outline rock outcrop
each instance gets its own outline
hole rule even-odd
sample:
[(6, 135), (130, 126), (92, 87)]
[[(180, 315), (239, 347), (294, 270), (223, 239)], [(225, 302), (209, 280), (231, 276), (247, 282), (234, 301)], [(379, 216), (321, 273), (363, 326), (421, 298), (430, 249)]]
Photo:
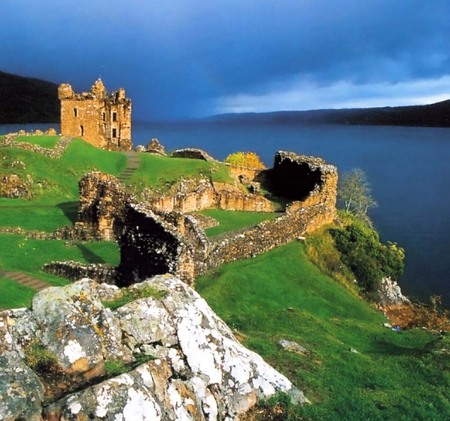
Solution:
[[(113, 419), (136, 421), (143, 420), (173, 420), (188, 419), (197, 420), (236, 419), (254, 405), (258, 399), (269, 397), (278, 391), (289, 393), (298, 404), (307, 402), (306, 398), (282, 375), (267, 364), (256, 354), (242, 346), (222, 320), (217, 317), (199, 295), (184, 283), (173, 277), (163, 274), (124, 290), (85, 279), (62, 288), (50, 287), (34, 296), (31, 310), (24, 309), (4, 311), (0, 315), (0, 361), (3, 368), (0, 374), (0, 419), (63, 420), (71, 421)], [(126, 296), (135, 298), (113, 310), (105, 307), (105, 303)]]

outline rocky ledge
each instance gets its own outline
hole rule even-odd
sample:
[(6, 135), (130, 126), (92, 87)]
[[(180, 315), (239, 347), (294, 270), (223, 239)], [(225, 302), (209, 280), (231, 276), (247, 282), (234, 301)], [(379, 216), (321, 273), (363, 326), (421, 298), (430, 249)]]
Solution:
[(8, 310), (0, 313), (0, 379), (0, 419), (53, 420), (195, 420), (234, 420), (250, 409), (260, 399), (268, 397), (279, 391), (289, 393), (299, 405), (308, 401), (304, 396), (289, 380), (263, 361), (261, 357), (240, 344), (231, 331), (196, 292), (176, 278), (166, 275), (161, 275), (124, 289), (84, 279), (62, 288), (53, 287), (36, 294), (31, 309)]

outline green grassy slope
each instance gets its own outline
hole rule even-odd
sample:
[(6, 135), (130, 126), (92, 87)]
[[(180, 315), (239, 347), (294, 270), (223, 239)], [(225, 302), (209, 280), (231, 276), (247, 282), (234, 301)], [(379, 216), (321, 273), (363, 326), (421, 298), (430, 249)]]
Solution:
[[(429, 344), (436, 339), (435, 335), (423, 330), (396, 332), (383, 327), (384, 317), (343, 287), (324, 275), (306, 259), (304, 246), (298, 243), (291, 243), (254, 259), (230, 263), (197, 280), (197, 289), (224, 321), (243, 334), (247, 345), (284, 373), (306, 394), (313, 404), (298, 410), (296, 419), (321, 420), (447, 420), (450, 413), (450, 366), (448, 357), (429, 352)], [(308, 349), (308, 355), (302, 356), (282, 350), (277, 343), (281, 338), (295, 341)]]

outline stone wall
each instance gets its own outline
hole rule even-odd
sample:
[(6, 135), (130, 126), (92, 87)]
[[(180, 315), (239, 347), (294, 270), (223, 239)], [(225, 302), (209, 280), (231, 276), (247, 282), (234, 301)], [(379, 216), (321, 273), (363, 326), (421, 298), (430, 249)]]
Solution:
[(76, 94), (69, 84), (60, 84), (58, 93), (61, 104), (61, 131), (63, 135), (68, 136), (80, 137), (97, 147), (104, 149), (128, 151), (132, 149), (131, 134), (131, 100), (125, 96), (125, 89), (120, 89), (116, 92), (108, 94), (101, 80), (97, 80), (88, 93)]
[[(253, 194), (244, 194), (241, 189), (228, 184), (218, 183), (213, 183), (205, 179), (198, 180), (185, 180), (177, 184), (165, 195), (144, 194), (142, 202), (146, 208), (158, 214), (173, 212), (189, 213), (212, 208), (241, 211), (258, 211), (273, 212), (273, 203), (262, 196)], [(80, 198), (78, 217), (73, 233), (83, 230), (91, 236), (107, 240), (112, 240), (116, 238), (121, 229), (125, 215), (124, 210), (126, 204), (133, 203), (138, 203), (137, 199), (125, 191), (125, 186), (116, 177), (98, 172), (92, 172), (85, 175), (79, 182)], [(66, 236), (70, 238), (70, 229), (65, 228)]]
[(245, 193), (238, 187), (229, 184), (212, 182), (205, 179), (198, 180), (185, 180), (179, 183), (166, 194), (155, 197), (150, 197), (145, 200), (152, 209), (156, 212), (173, 212), (173, 211), (186, 213), (199, 211), (211, 208), (240, 211), (272, 212), (274, 209), (272, 202), (260, 195)]
[(99, 283), (107, 283), (109, 284), (114, 283), (116, 276), (116, 269), (110, 265), (106, 264), (83, 264), (73, 261), (60, 261), (56, 262), (52, 262), (45, 264), (42, 268), (43, 271), (57, 276), (66, 278), (75, 281), (85, 278), (89, 278)]
[(13, 133), (6, 135), (0, 139), (0, 147), (10, 147), (22, 149), (34, 152), (48, 157), (54, 159), (59, 159), (63, 154), (73, 139), (72, 137), (63, 136), (57, 143), (54, 148), (46, 148), (39, 145), (21, 141), (14, 140), (20, 133)]
[(124, 216), (124, 210), (125, 204), (129, 201), (131, 196), (125, 192), (124, 186), (116, 177), (98, 172), (92, 172), (85, 175), (79, 182), (80, 198), (78, 216), (78, 221), (74, 226), (92, 231), (97, 232), (97, 237), (107, 240), (114, 240), (122, 228)]
[[(248, 229), (227, 234), (211, 241), (206, 238), (204, 231), (194, 217), (185, 213), (211, 207), (240, 210), (273, 210), (273, 205), (261, 196), (243, 194), (238, 187), (222, 185), (204, 180), (196, 181), (184, 181), (177, 186), (176, 193), (138, 203), (134, 197), (126, 193), (122, 184), (114, 177), (96, 172), (86, 175), (80, 182), (80, 200), (79, 221), (76, 226), (98, 232), (98, 237), (108, 239), (118, 238), (121, 251), (121, 261), (118, 271), (119, 283), (133, 283), (157, 274), (172, 273), (191, 285), (197, 276), (212, 268), (233, 260), (252, 257), (265, 252), (275, 247), (292, 241), (334, 220), (336, 212), (337, 169), (319, 159), (281, 152), (277, 154), (276, 165), (266, 173), (267, 181), (277, 192), (281, 191), (290, 198), (299, 198), (288, 205), (284, 214), (275, 220), (263, 222)], [(281, 173), (290, 177), (284, 187), (281, 181)], [(297, 180), (300, 176), (309, 180)], [(270, 203), (270, 208), (265, 205)]]

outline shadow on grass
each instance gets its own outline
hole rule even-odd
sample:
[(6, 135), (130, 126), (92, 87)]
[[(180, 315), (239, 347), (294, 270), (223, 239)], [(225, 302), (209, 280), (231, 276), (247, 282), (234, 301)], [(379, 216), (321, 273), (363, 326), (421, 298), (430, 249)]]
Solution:
[(84, 245), (79, 243), (75, 245), (77, 246), (77, 247), (81, 252), (86, 262), (91, 263), (106, 263), (106, 261), (99, 256)]
[(71, 222), (73, 224), (76, 222), (78, 213), (78, 202), (63, 202), (65, 203), (61, 203), (57, 204), (57, 207), (62, 210), (64, 214)]
[(376, 341), (373, 345), (372, 353), (374, 353), (387, 355), (392, 356), (403, 356), (407, 355), (411, 356), (418, 357), (424, 354), (425, 350), (419, 346), (415, 348), (416, 347), (408, 347), (396, 344), (386, 341)]

